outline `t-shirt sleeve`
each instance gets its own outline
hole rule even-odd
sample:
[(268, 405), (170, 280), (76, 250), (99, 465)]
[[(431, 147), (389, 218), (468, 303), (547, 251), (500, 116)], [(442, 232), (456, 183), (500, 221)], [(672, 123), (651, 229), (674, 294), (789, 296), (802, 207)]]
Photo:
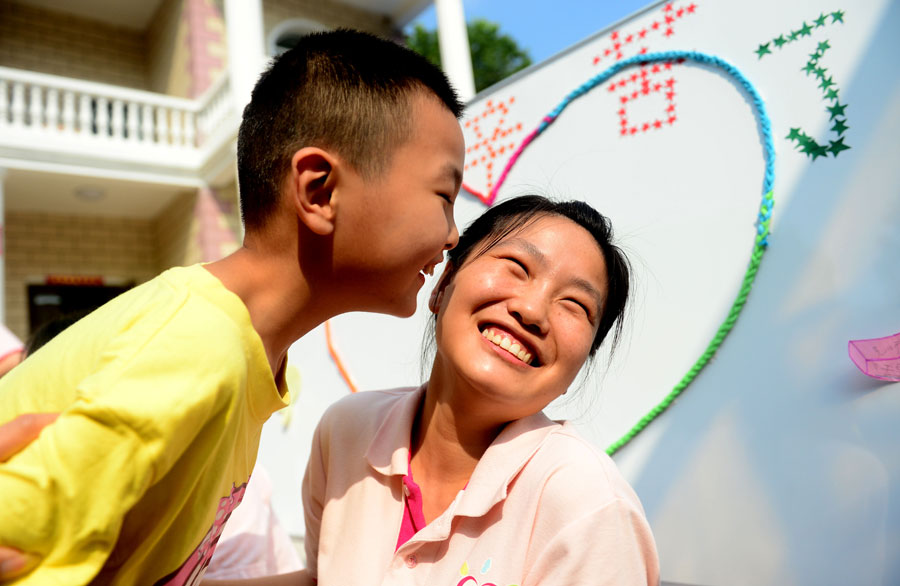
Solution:
[(648, 524), (639, 506), (626, 500), (617, 499), (568, 523), (547, 543), (523, 582), (523, 586), (555, 586), (561, 584), (590, 584), (596, 586), (656, 586), (659, 582), (659, 566), (655, 543)]
[[(43, 562), (20, 583), (25, 584), (82, 584), (90, 582), (104, 564), (116, 542), (125, 515), (156, 481), (165, 475), (214, 415), (227, 407), (229, 385), (221, 381), (238, 375), (222, 361), (222, 352), (210, 352), (207, 360), (173, 347), (173, 340), (187, 331), (161, 331), (130, 350), (104, 357), (104, 365), (79, 383), (74, 402), (25, 450), (0, 466), (0, 544), (39, 554)], [(32, 376), (18, 376), (19, 384), (27, 385)]]
[(322, 442), (323, 428), (326, 424), (324, 417), (317, 427), (315, 431), (302, 487), (302, 495), (305, 523), (304, 549), (305, 548), (307, 572), (312, 579), (317, 579), (319, 540), (326, 493), (327, 475)]

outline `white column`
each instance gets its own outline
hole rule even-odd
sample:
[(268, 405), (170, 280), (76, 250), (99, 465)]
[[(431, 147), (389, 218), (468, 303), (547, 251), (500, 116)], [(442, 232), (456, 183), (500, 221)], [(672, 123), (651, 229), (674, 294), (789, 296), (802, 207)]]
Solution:
[(5, 324), (5, 260), (6, 254), (5, 231), (5, 208), (4, 185), (7, 172), (5, 168), (0, 167), (0, 324)]
[(462, 0), (435, 0), (438, 29), (438, 36), (442, 65), (445, 72), (456, 89), (461, 100), (465, 103), (475, 95), (475, 88), (469, 44)]
[(263, 16), (261, 0), (225, 0), (224, 4), (228, 52), (228, 62), (232, 94), (239, 114), (250, 100), (252, 89), (266, 62), (263, 25)]

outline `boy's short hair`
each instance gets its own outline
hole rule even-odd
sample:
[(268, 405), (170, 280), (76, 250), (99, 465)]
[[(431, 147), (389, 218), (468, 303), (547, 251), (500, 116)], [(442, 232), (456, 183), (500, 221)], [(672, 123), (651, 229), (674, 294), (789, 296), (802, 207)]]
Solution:
[(244, 111), (238, 137), (237, 159), (242, 215), (247, 230), (262, 227), (277, 205), (282, 183), (294, 153), (303, 147), (312, 146), (333, 150), (366, 178), (371, 178), (384, 171), (395, 148), (409, 137), (411, 130), (411, 97), (418, 91), (430, 92), (458, 118), (463, 107), (444, 74), (423, 57), (393, 42), (365, 33), (343, 29), (304, 36), (296, 46), (275, 59), (260, 78)]

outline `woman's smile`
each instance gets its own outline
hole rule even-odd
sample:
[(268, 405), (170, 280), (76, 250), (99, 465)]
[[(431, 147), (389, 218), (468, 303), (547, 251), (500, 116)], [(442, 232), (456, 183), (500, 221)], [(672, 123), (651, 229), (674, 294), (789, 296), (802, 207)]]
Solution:
[(514, 359), (522, 364), (531, 366), (534, 353), (530, 351), (528, 345), (524, 342), (518, 339), (512, 334), (497, 327), (489, 326), (481, 330), (481, 335), (494, 346), (494, 348), (502, 349), (502, 356), (507, 356)]

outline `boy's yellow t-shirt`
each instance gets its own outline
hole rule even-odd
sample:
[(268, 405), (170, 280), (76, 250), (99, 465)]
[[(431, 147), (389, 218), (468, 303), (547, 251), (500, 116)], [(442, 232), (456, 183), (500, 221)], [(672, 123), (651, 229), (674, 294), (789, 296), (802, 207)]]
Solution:
[(194, 584), (208, 563), (225, 520), (240, 499), (255, 462), (262, 424), (274, 411), (288, 404), (289, 398), (281, 375), (276, 386), (261, 340), (253, 328), (245, 305), (202, 266), (172, 269), (109, 302), (59, 335), (0, 380), (0, 424), (27, 412), (61, 412), (59, 419), (43, 431), (38, 440), (0, 467), (0, 543), (40, 555), (41, 566), (14, 584)]

